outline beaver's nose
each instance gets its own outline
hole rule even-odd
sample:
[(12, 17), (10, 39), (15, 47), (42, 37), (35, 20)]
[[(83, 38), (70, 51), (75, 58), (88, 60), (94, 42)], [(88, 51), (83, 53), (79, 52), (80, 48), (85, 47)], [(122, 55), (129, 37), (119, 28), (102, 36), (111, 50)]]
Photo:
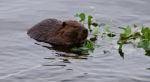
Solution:
[(82, 30), (82, 34), (81, 39), (84, 40), (87, 38), (88, 34), (88, 30), (87, 29), (83, 29), (85, 30)]
[(88, 30), (86, 29), (85, 28), (82, 32), (85, 34), (88, 34)]

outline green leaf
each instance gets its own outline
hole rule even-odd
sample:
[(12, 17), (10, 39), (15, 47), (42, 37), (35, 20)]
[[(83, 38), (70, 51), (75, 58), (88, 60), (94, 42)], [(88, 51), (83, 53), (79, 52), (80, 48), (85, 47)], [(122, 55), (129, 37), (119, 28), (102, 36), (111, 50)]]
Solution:
[(86, 17), (85, 13), (80, 13), (79, 15), (80, 19), (80, 23), (81, 22), (85, 21)]
[(96, 27), (98, 26), (98, 23), (94, 23), (96, 22), (92, 23), (93, 26)]
[(125, 36), (128, 37), (131, 35), (132, 31), (131, 32), (131, 27), (127, 26), (124, 30), (125, 32), (123, 33), (127, 35)]
[(84, 44), (83, 43), (84, 46), (82, 47), (85, 47), (89, 49), (94, 49), (94, 43), (90, 40), (86, 40)]
[(118, 52), (123, 59), (124, 59), (124, 51), (123, 53), (122, 48), (124, 44), (120, 43), (122, 44), (119, 44)]
[(97, 41), (97, 36), (99, 32), (99, 27), (98, 23), (94, 22), (93, 21), (92, 19), (94, 18), (90, 15), (88, 15), (84, 13), (80, 13), (75, 15), (77, 16), (75, 17), (79, 17), (80, 18), (80, 22), (84, 23), (82, 24), (87, 24), (88, 26), (88, 30), (91, 32), (88, 34), (92, 35), (88, 37), (89, 39), (85, 41), (84, 42), (80, 47), (73, 47), (71, 50), (71, 51), (80, 53), (85, 52), (86, 52), (90, 51), (88, 50), (93, 51), (96, 45), (95, 44), (96, 39)]
[(91, 33), (92, 29), (91, 28), (92, 23), (92, 19), (93, 17), (92, 16), (88, 16), (88, 27)]
[(137, 48), (138, 47), (139, 48), (143, 48), (145, 50), (150, 50), (150, 41), (146, 40), (141, 40), (138, 44)]
[(150, 40), (150, 29), (147, 27), (142, 27), (141, 34), (142, 32), (143, 36), (142, 38), (145, 39)]
[(115, 33), (111, 32), (106, 35), (109, 37), (115, 37), (116, 36)]
[(93, 17), (89, 15), (88, 18), (88, 24), (91, 25), (92, 23), (92, 19)]

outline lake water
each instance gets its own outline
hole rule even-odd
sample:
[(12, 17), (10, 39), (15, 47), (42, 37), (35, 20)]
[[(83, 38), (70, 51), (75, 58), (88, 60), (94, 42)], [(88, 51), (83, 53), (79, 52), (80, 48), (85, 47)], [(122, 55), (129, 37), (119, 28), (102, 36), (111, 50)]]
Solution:
[[(114, 41), (115, 40), (103, 41), (97, 41), (102, 46), (95, 49), (95, 51), (89, 55), (85, 56), (76, 57), (71, 55), (75, 55), (74, 54), (57, 51), (43, 47), (40, 45), (34, 44), (36, 43), (44, 45), (48, 44), (40, 43), (28, 37), (26, 33), (28, 29), (32, 27), (35, 24), (44, 19), (49, 18), (55, 18), (63, 20), (69, 19), (73, 19), (75, 14), (78, 12), (84, 12), (90, 14), (94, 16), (98, 22), (108, 23), (112, 23), (116, 25), (130, 25), (135, 24), (139, 25), (143, 24), (149, 26), (150, 26), (150, 0), (0, 0), (0, 82), (150, 82), (150, 70), (147, 70), (147, 68), (150, 68), (150, 57), (145, 56), (142, 49), (135, 49), (132, 45), (128, 45), (124, 47), (125, 56), (124, 60), (120, 57), (117, 51), (118, 46), (111, 43), (110, 41)], [(73, 57), (65, 57), (61, 54), (70, 55)]]

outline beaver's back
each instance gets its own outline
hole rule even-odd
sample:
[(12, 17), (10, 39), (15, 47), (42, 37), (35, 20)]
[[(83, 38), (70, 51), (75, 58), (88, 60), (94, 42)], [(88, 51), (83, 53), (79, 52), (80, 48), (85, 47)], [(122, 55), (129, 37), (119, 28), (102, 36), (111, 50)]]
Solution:
[(56, 19), (48, 19), (44, 20), (39, 23), (35, 25), (30, 29), (29, 29), (27, 33), (30, 37), (39, 41), (44, 41), (44, 42), (48, 41), (48, 37), (54, 37), (55, 34), (56, 36), (56, 32), (60, 27), (61, 29), (61, 26), (62, 22)]

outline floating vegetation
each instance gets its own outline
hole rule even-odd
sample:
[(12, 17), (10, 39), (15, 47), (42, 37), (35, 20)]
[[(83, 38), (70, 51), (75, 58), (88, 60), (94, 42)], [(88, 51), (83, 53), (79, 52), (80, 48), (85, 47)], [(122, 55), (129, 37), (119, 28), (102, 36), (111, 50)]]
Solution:
[[(125, 27), (120, 28), (124, 30), (124, 32), (120, 34), (120, 37), (118, 41), (119, 47), (119, 49), (117, 50), (122, 51), (122, 50), (123, 45), (130, 43), (137, 44), (136, 47), (139, 48), (143, 48), (145, 51), (146, 52), (145, 55), (150, 56), (150, 28), (148, 27), (144, 27), (146, 26), (139, 27), (138, 31), (133, 31), (132, 28), (134, 27), (127, 26)], [(122, 56), (123, 56), (123, 52), (122, 52)]]
[(88, 54), (88, 51), (93, 51), (97, 45), (96, 46), (95, 42), (97, 39), (98, 34), (100, 33), (99, 30), (99, 26), (97, 22), (95, 21), (91, 15), (87, 15), (84, 13), (81, 13), (74, 15), (78, 18), (80, 19), (78, 20), (86, 26), (87, 24), (88, 26), (89, 35), (87, 39), (88, 40), (85, 40), (83, 44), (79, 47), (75, 47), (70, 50), (72, 51), (79, 54)]
[(143, 48), (145, 50), (146, 54), (144, 55), (150, 56), (150, 28), (149, 27), (145, 27), (143, 26), (141, 30), (140, 37), (140, 41), (138, 42), (138, 46), (136, 47), (141, 48)]
[[(137, 25), (131, 26), (128, 25), (128, 26), (119, 27), (119, 29), (121, 29), (124, 31), (120, 33), (118, 37), (120, 38), (117, 41), (118, 46), (119, 44), (118, 51), (118, 52), (123, 59), (124, 57), (124, 53), (122, 49), (125, 44), (136, 44), (136, 48), (143, 48), (145, 51), (145, 55), (150, 56), (150, 28), (148, 27), (143, 26), (139, 27)], [(102, 25), (106, 27), (103, 27), (103, 28), (105, 31), (101, 33), (101, 35), (100, 34), (100, 26), (101, 28), (102, 24), (99, 24), (95, 21), (97, 20), (94, 20), (93, 16), (85, 14), (86, 13), (78, 13), (80, 14), (76, 14), (75, 17), (77, 17), (81, 23), (82, 23), (86, 26), (87, 26), (89, 33), (89, 35), (86, 41), (79, 47), (74, 47), (70, 50), (72, 51), (79, 54), (89, 54), (89, 51), (93, 51), (97, 46), (99, 47), (97, 43), (96, 45), (96, 42), (98, 38), (98, 36), (106, 35), (106, 36), (103, 37), (110, 37), (112, 38), (116, 36), (116, 33), (113, 32), (109, 29), (110, 28), (105, 26), (107, 24), (104, 24)], [(136, 28), (137, 30), (134, 29)]]

